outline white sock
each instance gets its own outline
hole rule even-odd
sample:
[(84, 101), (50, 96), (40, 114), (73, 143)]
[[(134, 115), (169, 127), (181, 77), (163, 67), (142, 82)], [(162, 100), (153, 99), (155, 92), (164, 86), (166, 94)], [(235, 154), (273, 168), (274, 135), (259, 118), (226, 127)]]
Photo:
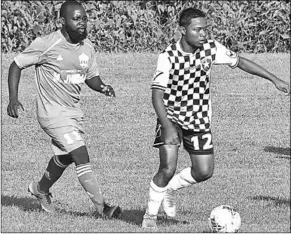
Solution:
[(186, 167), (188, 168), (183, 169), (180, 173), (176, 174), (170, 181), (167, 186), (168, 189), (173, 190), (175, 191), (189, 186), (196, 183), (196, 182), (192, 176), (191, 173), (191, 167)]
[(147, 204), (146, 214), (150, 215), (157, 216), (158, 212), (166, 191), (167, 187), (158, 187), (152, 180), (150, 183), (149, 195), (148, 206)]

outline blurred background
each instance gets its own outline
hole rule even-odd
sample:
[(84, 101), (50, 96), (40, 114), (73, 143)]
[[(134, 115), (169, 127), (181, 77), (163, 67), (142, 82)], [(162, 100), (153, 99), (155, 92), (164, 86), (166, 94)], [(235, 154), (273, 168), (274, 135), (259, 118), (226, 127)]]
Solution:
[[(180, 36), (177, 24), (179, 13), (187, 7), (194, 7), (206, 12), (210, 25), (210, 38), (214, 38), (218, 41), (234, 51), (251, 53), (278, 52), (290, 52), (290, 1), (182, 1), (178, 0), (173, 1), (81, 1), (82, 2), (89, 16), (88, 28), (89, 38), (94, 44), (97, 50), (101, 52), (157, 52), (162, 50), (171, 42), (178, 40)], [(60, 28), (58, 17), (60, 6), (65, 1), (1, 1), (1, 36), (2, 40), (1, 49), (3, 53), (22, 51), (34, 39), (38, 36), (45, 35)]]

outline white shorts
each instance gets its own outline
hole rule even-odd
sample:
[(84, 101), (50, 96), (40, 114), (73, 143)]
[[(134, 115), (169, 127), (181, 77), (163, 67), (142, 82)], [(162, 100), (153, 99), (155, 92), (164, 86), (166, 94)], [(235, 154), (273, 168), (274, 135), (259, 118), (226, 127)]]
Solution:
[(68, 125), (64, 126), (52, 127), (42, 127), (43, 130), (51, 137), (52, 141), (52, 148), (55, 155), (64, 155), (69, 153), (72, 151), (85, 145), (83, 138), (84, 133), (82, 129), (82, 122), (75, 120), (70, 119), (68, 122)]

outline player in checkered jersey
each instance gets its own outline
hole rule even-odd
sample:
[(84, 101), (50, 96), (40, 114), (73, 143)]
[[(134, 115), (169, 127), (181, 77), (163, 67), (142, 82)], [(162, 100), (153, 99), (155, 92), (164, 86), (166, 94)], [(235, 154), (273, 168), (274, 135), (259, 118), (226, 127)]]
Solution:
[(37, 102), (37, 115), (41, 128), (50, 136), (54, 155), (50, 160), (48, 164), (45, 172), (39, 181), (30, 183), (28, 187), (28, 191), (37, 198), (44, 210), (48, 212), (55, 212), (55, 208), (50, 197), (51, 196), (50, 189), (62, 175), (66, 168), (73, 163), (75, 164), (76, 173), (80, 183), (92, 201), (101, 216), (107, 218), (118, 217), (121, 211), (120, 206), (110, 206), (106, 203), (97, 180), (93, 172), (86, 145), (83, 138), (84, 132), (82, 127), (83, 123), (84, 115), (80, 107), (80, 96), (81, 88), (85, 83), (93, 90), (109, 96), (116, 96), (112, 86), (104, 84), (99, 75), (99, 70), (96, 61), (96, 55), (93, 45), (87, 38), (87, 33), (86, 28), (88, 20), (83, 6), (78, 1), (67, 1), (62, 4), (60, 11), (60, 20), (62, 24), (62, 29), (45, 36), (36, 38), (23, 52), (16, 56), (10, 67), (8, 76), (9, 94), (9, 103), (7, 109), (8, 115), (14, 118), (18, 118), (18, 109), (23, 109), (22, 104), (18, 100), (18, 86), (22, 70), (30, 66), (35, 66), (36, 70)]
[[(182, 37), (178, 42), (167, 47), (164, 52), (159, 55), (156, 71), (152, 83), (152, 100), (154, 108), (158, 118), (156, 129), (156, 135), (154, 146), (159, 148), (160, 163), (158, 171), (150, 183), (149, 196), (147, 207), (143, 219), (142, 228), (156, 228), (156, 220), (161, 203), (167, 216), (172, 217), (176, 216), (176, 208), (174, 196), (174, 192), (182, 188), (205, 181), (212, 176), (214, 168), (214, 154), (210, 124), (211, 118), (211, 107), (209, 87), (210, 75), (212, 65), (226, 64), (232, 68), (239, 68), (251, 74), (270, 80), (280, 91), (290, 94), (290, 88), (289, 84), (280, 79), (255, 63), (238, 55), (225, 47), (215, 40), (207, 40), (206, 35), (207, 20), (205, 14), (201, 11), (193, 8), (189, 8), (182, 11), (180, 15), (179, 21)], [(175, 175), (178, 157), (178, 151), (181, 143), (183, 143), (185, 149), (189, 153), (192, 165)]]

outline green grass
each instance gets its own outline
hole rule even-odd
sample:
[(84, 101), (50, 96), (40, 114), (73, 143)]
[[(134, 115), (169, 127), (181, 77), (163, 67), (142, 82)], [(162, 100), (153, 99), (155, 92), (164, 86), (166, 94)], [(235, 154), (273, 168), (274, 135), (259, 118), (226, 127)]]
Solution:
[[(39, 180), (52, 154), (49, 139), (36, 122), (35, 101), (36, 96), (33, 67), (23, 71), (19, 91), (19, 98), (25, 109), (18, 120), (10, 118), (5, 114), (8, 102), (7, 81), (8, 68), (14, 55), (2, 55), (2, 130), (1, 199), (2, 205), (1, 232), (146, 232), (140, 227), (148, 196), (149, 182), (157, 171), (158, 161), (158, 151), (152, 147), (156, 118), (151, 102), (150, 82), (155, 69), (157, 58), (157, 54), (101, 54), (98, 58), (102, 79), (114, 87), (117, 95), (115, 100), (96, 93), (84, 86), (82, 97), (82, 105), (86, 118), (85, 124), (86, 140), (94, 170), (105, 195), (111, 203), (119, 204), (124, 210), (121, 220), (105, 220), (97, 219), (92, 215), (93, 209), (91, 202), (80, 185), (73, 165), (68, 168), (60, 179), (52, 188), (53, 200), (60, 211), (54, 216), (41, 211), (35, 199), (28, 194), (27, 187), (32, 180)], [(212, 209), (218, 205), (225, 204), (234, 206), (240, 213), (242, 220), (241, 232), (290, 232), (290, 96), (284, 96), (268, 81), (250, 75), (238, 69), (233, 70), (225, 66), (216, 66), (213, 71), (211, 85), (213, 109), (213, 118), (212, 127), (216, 158), (214, 176), (209, 180), (178, 192), (178, 214), (175, 220), (167, 221), (162, 213), (158, 219), (159, 228), (158, 232), (209, 232), (207, 220)], [(290, 75), (290, 54), (251, 54), (244, 56), (255, 61), (284, 80), (288, 80)], [(190, 163), (187, 153), (181, 148), (179, 157), (178, 172)]]

